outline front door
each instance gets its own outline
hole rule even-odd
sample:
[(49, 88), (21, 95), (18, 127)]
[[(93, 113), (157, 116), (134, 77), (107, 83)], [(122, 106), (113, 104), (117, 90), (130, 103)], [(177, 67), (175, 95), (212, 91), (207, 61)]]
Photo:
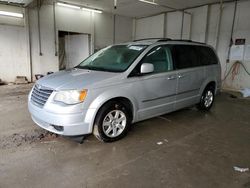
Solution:
[[(148, 52), (132, 73), (133, 77), (131, 78), (134, 84), (132, 88), (135, 88), (135, 95), (138, 100), (138, 107), (139, 105), (138, 114), (138, 120), (141, 120), (153, 117), (159, 115), (167, 113), (174, 110), (175, 99), (176, 95), (177, 80), (177, 76), (175, 71), (173, 71), (173, 67), (171, 53), (170, 49), (166, 46), (157, 46)], [(154, 72), (149, 74), (142, 75), (138, 75), (142, 63), (150, 63), (154, 65)]]

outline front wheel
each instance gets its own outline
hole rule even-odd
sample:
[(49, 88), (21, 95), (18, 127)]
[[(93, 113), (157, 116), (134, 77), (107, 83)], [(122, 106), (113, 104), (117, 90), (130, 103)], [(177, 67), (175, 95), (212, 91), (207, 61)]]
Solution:
[(121, 103), (113, 101), (106, 103), (102, 108), (101, 108), (97, 114), (96, 120), (95, 121), (93, 134), (101, 141), (106, 142), (112, 142), (120, 139), (124, 137), (127, 133), (129, 129), (131, 123), (131, 119), (130, 114), (127, 108)]
[(197, 108), (201, 110), (206, 110), (206, 111), (210, 110), (213, 104), (214, 100), (214, 89), (211, 87), (207, 87), (204, 91), (201, 97), (199, 104), (197, 104)]

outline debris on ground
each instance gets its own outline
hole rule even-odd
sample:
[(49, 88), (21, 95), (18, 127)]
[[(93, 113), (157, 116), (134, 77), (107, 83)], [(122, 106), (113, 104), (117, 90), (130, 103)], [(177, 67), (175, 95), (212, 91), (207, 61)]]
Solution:
[(157, 142), (158, 145), (162, 145), (164, 143), (160, 141), (161, 142)]
[(58, 135), (50, 132), (44, 132), (46, 133), (41, 133), (43, 134), (39, 135), (39, 139), (44, 142), (53, 141), (56, 137), (57, 139)]
[(55, 139), (59, 136), (55, 134), (44, 130), (40, 130), (41, 129), (37, 130), (31, 131), (28, 133), (15, 133), (9, 136), (4, 136), (0, 138), (0, 149), (6, 149), (16, 147), (18, 147), (24, 144), (31, 144), (38, 141), (43, 142), (50, 142), (55, 140)]
[(250, 89), (249, 88), (245, 88), (245, 89), (239, 91), (243, 94), (243, 96), (244, 98), (249, 97), (250, 97)]
[(0, 85), (4, 85), (5, 84), (0, 78)]
[(36, 80), (38, 80), (43, 77), (45, 76), (41, 74), (36, 74), (35, 76)]
[(242, 173), (245, 172), (249, 171), (249, 168), (243, 168), (235, 166), (233, 167), (235, 171), (242, 172)]
[(86, 136), (80, 135), (82, 136), (68, 136), (64, 138), (67, 138), (80, 144), (83, 144), (85, 140)]
[(164, 142), (168, 143), (168, 141), (169, 140), (165, 139), (162, 141), (157, 142), (157, 145), (161, 145), (165, 143)]
[(27, 84), (28, 82), (28, 80), (26, 76), (16, 76), (15, 83), (16, 84)]
[(230, 97), (234, 99), (237, 99), (238, 97), (236, 95), (230, 94)]
[(173, 122), (171, 120), (167, 118), (162, 116), (158, 116), (157, 118), (170, 122)]

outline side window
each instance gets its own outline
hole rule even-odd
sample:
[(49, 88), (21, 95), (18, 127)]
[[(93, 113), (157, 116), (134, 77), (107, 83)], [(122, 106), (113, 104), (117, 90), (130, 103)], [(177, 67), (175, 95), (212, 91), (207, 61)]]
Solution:
[(166, 46), (160, 46), (153, 48), (142, 60), (140, 64), (140, 65), (144, 63), (150, 63), (154, 65), (154, 73), (158, 73), (165, 72), (172, 70), (172, 61), (170, 49)]
[(199, 66), (201, 65), (199, 59), (199, 55), (198, 57), (196, 49), (194, 46), (190, 45), (175, 45), (177, 46), (173, 46), (172, 51), (174, 63), (176, 69), (181, 69), (194, 67)]
[(200, 60), (202, 65), (208, 65), (217, 64), (218, 62), (217, 57), (214, 52), (211, 48), (202, 46), (199, 46), (197, 47), (200, 55)]

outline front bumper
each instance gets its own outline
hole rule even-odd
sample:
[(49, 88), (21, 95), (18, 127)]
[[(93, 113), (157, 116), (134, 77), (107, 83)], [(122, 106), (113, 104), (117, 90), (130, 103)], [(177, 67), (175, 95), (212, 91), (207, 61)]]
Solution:
[[(90, 134), (92, 131), (90, 125), (90, 123), (85, 122), (87, 110), (82, 110), (81, 112), (75, 113), (68, 113), (70, 114), (64, 113), (53, 113), (43, 108), (41, 108), (35, 105), (29, 100), (28, 105), (29, 111), (34, 122), (42, 128), (54, 133), (67, 136), (74, 136), (79, 135)], [(59, 130), (54, 127), (57, 126), (63, 126), (62, 130)]]

